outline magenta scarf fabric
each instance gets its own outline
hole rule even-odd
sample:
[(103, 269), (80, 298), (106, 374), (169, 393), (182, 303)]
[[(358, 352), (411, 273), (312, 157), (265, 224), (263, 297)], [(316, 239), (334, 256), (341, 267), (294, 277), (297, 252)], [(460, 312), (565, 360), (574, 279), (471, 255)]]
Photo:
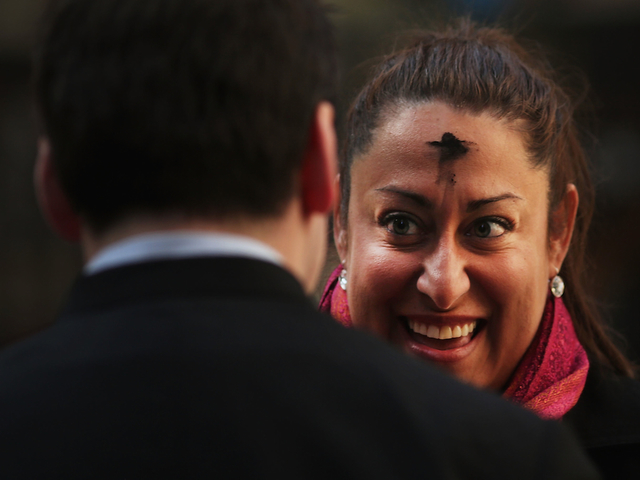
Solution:
[(532, 344), (521, 361), (504, 393), (504, 397), (508, 398), (535, 412), (541, 417), (547, 419), (560, 419), (576, 404), (584, 387), (589, 367), (589, 363), (586, 352), (578, 340), (569, 314), (562, 300), (549, 295), (540, 326)]
[[(585, 384), (589, 367), (589, 363), (586, 352), (578, 340), (569, 314), (562, 300), (549, 295), (538, 331), (531, 345), (516, 369), (503, 396), (538, 414), (541, 418), (559, 420), (577, 403)], [(352, 328), (346, 292), (337, 285), (342, 266), (340, 264), (332, 273), (327, 282), (319, 306), (320, 311), (328, 313), (341, 324), (347, 327)]]

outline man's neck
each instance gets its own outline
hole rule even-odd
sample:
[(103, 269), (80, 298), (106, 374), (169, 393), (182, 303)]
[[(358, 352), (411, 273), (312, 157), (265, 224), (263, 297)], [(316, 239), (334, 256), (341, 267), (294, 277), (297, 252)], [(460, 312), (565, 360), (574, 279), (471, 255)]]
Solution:
[(84, 273), (90, 275), (109, 269), (140, 263), (162, 260), (172, 260), (205, 256), (212, 257), (237, 257), (250, 258), (276, 264), (282, 266), (283, 262), (282, 256), (272, 248), (253, 238), (236, 234), (187, 231), (163, 231), (132, 236), (103, 248), (84, 266)]
[(319, 217), (306, 220), (294, 202), (281, 216), (266, 218), (236, 218), (224, 221), (164, 214), (160, 217), (138, 215), (130, 217), (98, 235), (88, 228), (82, 228), (81, 242), (85, 263), (89, 262), (106, 249), (125, 240), (156, 233), (211, 234), (222, 234), (239, 235), (253, 239), (271, 248), (281, 256), (283, 266), (296, 276), (300, 282), (309, 293), (313, 290), (321, 267), (323, 263), (326, 249), (326, 219)]
[(191, 218), (179, 215), (163, 215), (161, 219), (150, 216), (138, 215), (121, 222), (100, 234), (95, 234), (90, 228), (83, 228), (81, 242), (85, 262), (89, 262), (104, 249), (128, 239), (150, 234), (163, 233), (199, 233), (203, 234), (212, 233), (220, 233), (250, 237), (267, 244), (271, 244), (265, 232), (269, 230), (266, 224), (273, 222), (262, 220), (225, 222), (221, 221), (212, 221), (199, 218)]

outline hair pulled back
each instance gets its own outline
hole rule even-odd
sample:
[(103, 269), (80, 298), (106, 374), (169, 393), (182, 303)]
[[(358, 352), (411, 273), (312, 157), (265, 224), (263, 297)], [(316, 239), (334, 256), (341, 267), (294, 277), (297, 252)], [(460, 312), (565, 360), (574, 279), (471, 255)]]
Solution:
[(475, 114), (487, 112), (496, 118), (510, 121), (521, 120), (523, 140), (534, 168), (544, 168), (549, 174), (549, 231), (555, 228), (551, 214), (563, 199), (568, 183), (574, 183), (579, 193), (580, 202), (570, 247), (562, 269), (566, 290), (564, 301), (572, 317), (579, 339), (591, 357), (623, 374), (632, 376), (632, 367), (608, 336), (595, 306), (586, 289), (585, 252), (588, 229), (594, 209), (594, 188), (590, 177), (586, 155), (581, 142), (574, 116), (578, 101), (570, 96), (543, 55), (526, 49), (511, 35), (499, 28), (479, 27), (464, 18), (456, 25), (440, 31), (419, 33), (408, 47), (385, 57), (375, 69), (372, 77), (358, 95), (347, 115), (347, 135), (340, 166), (341, 182), (341, 212), (346, 226), (350, 193), (350, 170), (354, 159), (365, 153), (373, 141), (376, 129), (396, 107), (438, 100), (455, 109)]

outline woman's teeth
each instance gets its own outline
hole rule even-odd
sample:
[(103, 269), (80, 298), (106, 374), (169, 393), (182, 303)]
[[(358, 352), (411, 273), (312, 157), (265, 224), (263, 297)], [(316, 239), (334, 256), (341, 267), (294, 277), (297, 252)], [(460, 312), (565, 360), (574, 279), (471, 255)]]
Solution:
[(410, 330), (414, 332), (428, 337), (434, 339), (439, 339), (443, 340), (462, 337), (470, 334), (476, 329), (476, 321), (461, 325), (457, 325), (452, 328), (449, 326), (444, 326), (440, 327), (433, 325), (425, 325), (425, 324), (409, 320), (408, 322)]

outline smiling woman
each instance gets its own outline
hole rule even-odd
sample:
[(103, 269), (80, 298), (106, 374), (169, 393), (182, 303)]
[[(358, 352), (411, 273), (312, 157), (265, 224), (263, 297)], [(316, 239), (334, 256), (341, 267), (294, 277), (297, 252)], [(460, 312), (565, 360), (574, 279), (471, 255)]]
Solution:
[(633, 465), (640, 450), (640, 384), (631, 379), (633, 369), (606, 334), (584, 286), (584, 243), (593, 208), (593, 189), (573, 118), (574, 103), (555, 80), (544, 59), (528, 53), (504, 31), (461, 23), (459, 27), (420, 36), (413, 45), (384, 59), (355, 101), (348, 115), (346, 143), (340, 171), (341, 197), (334, 216), (336, 244), (342, 263), (330, 278), (320, 307), (346, 325), (370, 330), (410, 354), (435, 363), (467, 383), (497, 391), (544, 417), (572, 423), (602, 469)]
[[(406, 105), (376, 128), (373, 142), (365, 155), (353, 163), (348, 228), (337, 220), (338, 247), (348, 271), (350, 313), (356, 325), (368, 328), (413, 354), (439, 363), (456, 376), (478, 386), (502, 389), (532, 341), (540, 323), (547, 295), (547, 280), (561, 264), (567, 249), (577, 205), (576, 187), (568, 188), (562, 206), (564, 226), (549, 239), (546, 235), (548, 178), (547, 169), (532, 166), (518, 130), (507, 121), (494, 118), (490, 113), (474, 114), (455, 110), (439, 100), (413, 105)], [(463, 157), (442, 163), (440, 153), (431, 146), (431, 138), (442, 138), (444, 132), (451, 132), (471, 145)]]

